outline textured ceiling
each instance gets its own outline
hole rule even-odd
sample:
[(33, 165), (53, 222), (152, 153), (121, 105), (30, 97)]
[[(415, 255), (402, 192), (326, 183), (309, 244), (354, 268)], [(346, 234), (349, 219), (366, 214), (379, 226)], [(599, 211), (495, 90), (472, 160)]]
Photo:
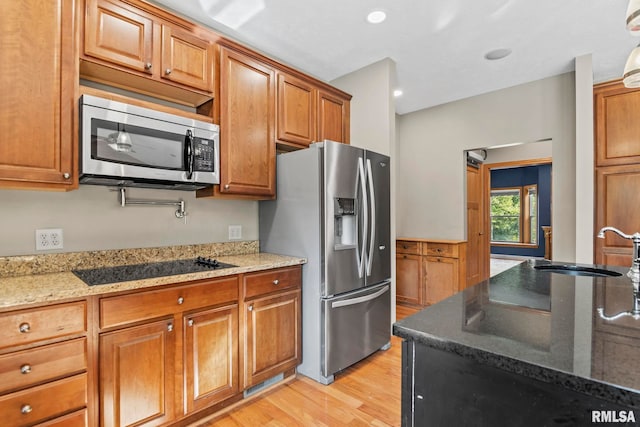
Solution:
[[(397, 72), (397, 87), (403, 90), (403, 96), (396, 99), (396, 111), (402, 114), (464, 98), (572, 71), (575, 57), (587, 54), (593, 55), (594, 81), (599, 82), (620, 77), (628, 54), (640, 41), (625, 30), (626, 0), (366, 0), (153, 0), (323, 80), (330, 81), (387, 57), (395, 60)], [(383, 9), (387, 14), (387, 20), (377, 25), (368, 24), (364, 17), (371, 9)], [(496, 48), (511, 48), (512, 55), (497, 61), (486, 61), (483, 54)]]

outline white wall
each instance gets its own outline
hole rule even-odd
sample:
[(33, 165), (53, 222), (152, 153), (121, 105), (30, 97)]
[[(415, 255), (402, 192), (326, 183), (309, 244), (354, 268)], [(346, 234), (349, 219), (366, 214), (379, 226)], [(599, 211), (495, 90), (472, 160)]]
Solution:
[(186, 201), (187, 223), (175, 217), (175, 207), (152, 207), (144, 206), (120, 207), (116, 192), (109, 191), (107, 187), (81, 185), (79, 190), (66, 193), (37, 191), (0, 190), (0, 256), (48, 253), (53, 251), (35, 252), (35, 228), (63, 228), (64, 250), (54, 252), (71, 252), (91, 250), (149, 247), (220, 242), (228, 241), (228, 225), (242, 225), (242, 240), (258, 240), (258, 209), (256, 201), (225, 201), (205, 199), (195, 199), (195, 192), (141, 189), (128, 189), (127, 196), (135, 198), (156, 198), (166, 200), (176, 200), (181, 198)]
[[(392, 281), (392, 301), (395, 301), (395, 249), (396, 227), (396, 188), (398, 165), (396, 149), (396, 126), (395, 103), (392, 95), (396, 78), (395, 62), (387, 58), (344, 76), (331, 82), (331, 84), (353, 95), (351, 103), (351, 128), (350, 141), (351, 145), (382, 153), (390, 156), (391, 170), (391, 246), (390, 250), (392, 263), (391, 275)], [(392, 320), (395, 320), (395, 304), (392, 304)]]
[(575, 126), (575, 83), (574, 72), (513, 87), (400, 116), (398, 122), (399, 137), (397, 151), (399, 169), (397, 191), (397, 232), (399, 236), (433, 238), (466, 239), (464, 150), (551, 138), (554, 169), (552, 202), (553, 206), (554, 258), (570, 261), (575, 259)]

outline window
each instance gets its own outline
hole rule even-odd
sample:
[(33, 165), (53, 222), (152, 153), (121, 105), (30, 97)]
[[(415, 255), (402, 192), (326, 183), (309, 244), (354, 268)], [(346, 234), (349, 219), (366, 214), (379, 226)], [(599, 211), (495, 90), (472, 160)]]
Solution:
[(532, 244), (537, 245), (538, 238), (537, 185), (496, 189), (491, 190), (490, 208), (491, 242), (507, 244)]

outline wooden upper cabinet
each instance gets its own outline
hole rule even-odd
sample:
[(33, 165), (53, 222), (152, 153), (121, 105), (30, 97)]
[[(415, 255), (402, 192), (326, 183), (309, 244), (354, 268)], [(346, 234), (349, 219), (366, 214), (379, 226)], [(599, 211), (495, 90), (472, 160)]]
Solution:
[(323, 91), (319, 91), (318, 96), (318, 131), (317, 138), (319, 141), (328, 140), (349, 144), (350, 128), (349, 118), (350, 112), (350, 101), (330, 94)]
[(275, 99), (275, 69), (253, 58), (242, 52), (221, 46), (220, 53), (220, 167), (221, 174), (220, 192), (224, 194), (238, 194), (270, 197), (275, 195)]
[(0, 146), (0, 187), (70, 190), (77, 187), (74, 120), (74, 92), (77, 85), (75, 29), (76, 24), (73, 0), (52, 0), (48, 1), (27, 0), (16, 2), (5, 2), (0, 15), (0, 29), (3, 33), (0, 54), (0, 131), (2, 135)]
[[(640, 185), (640, 164), (611, 167), (596, 168), (596, 225), (594, 235), (601, 228), (605, 226), (613, 226), (628, 234), (632, 234), (640, 230), (637, 213), (640, 208), (640, 195), (636, 190)], [(596, 264), (612, 265), (631, 266), (632, 258), (632, 244), (630, 240), (621, 238), (617, 234), (609, 232), (605, 234), (605, 239), (595, 238)]]
[(622, 82), (597, 86), (594, 90), (596, 122), (595, 130), (596, 146), (596, 166), (607, 166), (640, 163), (640, 122), (637, 117), (640, 110), (640, 90), (625, 88)]
[(162, 67), (161, 74), (163, 78), (179, 83), (201, 89), (213, 93), (213, 65), (214, 61), (213, 44), (197, 37), (184, 30), (163, 25), (162, 30)]
[(142, 92), (149, 95), (197, 106), (207, 98), (193, 96), (161, 87), (158, 83), (167, 82), (176, 83), (187, 88), (209, 93), (214, 93), (214, 49), (213, 36), (209, 39), (201, 38), (200, 34), (206, 34), (205, 29), (197, 33), (188, 30), (192, 25), (148, 4), (140, 2), (126, 2), (118, 0), (86, 0), (84, 28), (84, 54), (80, 69), (83, 77)]
[(135, 70), (151, 74), (153, 70), (153, 20), (136, 9), (119, 1), (97, 0), (87, 0), (86, 7), (84, 42), (84, 50), (85, 54)]
[(287, 145), (291, 144), (295, 147), (308, 147), (316, 138), (316, 98), (317, 90), (311, 83), (284, 73), (278, 73), (277, 112), (277, 138), (278, 142)]

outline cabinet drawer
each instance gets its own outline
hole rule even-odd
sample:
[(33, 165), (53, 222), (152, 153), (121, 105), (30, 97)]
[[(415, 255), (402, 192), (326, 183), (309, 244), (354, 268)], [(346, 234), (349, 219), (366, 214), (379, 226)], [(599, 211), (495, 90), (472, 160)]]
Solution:
[(85, 409), (60, 417), (38, 425), (38, 427), (85, 427), (88, 425), (87, 420), (87, 411), (88, 410)]
[(245, 299), (251, 298), (260, 295), (301, 286), (301, 267), (289, 268), (270, 270), (264, 272), (245, 274), (243, 281)]
[(410, 254), (414, 254), (419, 255), (420, 253), (419, 242), (413, 242), (401, 240), (397, 240), (396, 243), (396, 253)]
[(427, 242), (423, 247), (423, 255), (437, 256), (457, 258), (458, 256), (458, 246), (453, 244), (443, 243), (435, 243)]
[(0, 397), (0, 414), (2, 414), (2, 424), (8, 426), (26, 426), (78, 409), (86, 408), (87, 398), (87, 382), (86, 373), (75, 376)]
[(18, 345), (22, 345), (38, 341), (57, 338), (85, 332), (87, 327), (86, 314), (86, 304), (83, 300), (75, 303), (63, 304), (0, 314), (0, 349)]
[(0, 393), (26, 387), (49, 380), (61, 377), (86, 370), (87, 365), (86, 354), (86, 338), (74, 340), (30, 349), (0, 356)]
[(217, 305), (238, 300), (238, 280), (237, 275), (225, 278), (189, 285), (179, 286), (161, 290), (147, 291), (120, 296), (103, 298), (100, 301), (100, 328), (106, 328), (160, 317), (199, 308)]

